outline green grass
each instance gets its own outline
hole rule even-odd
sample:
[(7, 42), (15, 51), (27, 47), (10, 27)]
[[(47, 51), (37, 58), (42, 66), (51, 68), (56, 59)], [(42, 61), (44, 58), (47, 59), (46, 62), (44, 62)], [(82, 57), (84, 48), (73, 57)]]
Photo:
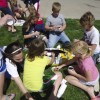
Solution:
[[(7, 28), (3, 27), (0, 29), (0, 46), (8, 45), (10, 43), (18, 39), (19, 39), (20, 42), (23, 43), (23, 38), (22, 34), (21, 27), (17, 27), (18, 31), (17, 33), (11, 33), (7, 31)], [(83, 31), (79, 23), (79, 20), (75, 19), (67, 19), (67, 26), (66, 30), (65, 30), (71, 41), (73, 41), (73, 39), (76, 39), (74, 38), (78, 39), (82, 38), (83, 34)], [(78, 88), (69, 84), (68, 85), (68, 86), (62, 98), (65, 100), (89, 100), (89, 99), (85, 92)], [(7, 95), (9, 93), (16, 93), (16, 99), (14, 100), (20, 100), (20, 98), (22, 95), (22, 94), (19, 89), (13, 81), (12, 81), (7, 91)], [(100, 20), (96, 20), (95, 25), (100, 32)], [(51, 73), (50, 69), (48, 69), (44, 72), (47, 74)], [(98, 68), (100, 72), (100, 65), (98, 65)]]

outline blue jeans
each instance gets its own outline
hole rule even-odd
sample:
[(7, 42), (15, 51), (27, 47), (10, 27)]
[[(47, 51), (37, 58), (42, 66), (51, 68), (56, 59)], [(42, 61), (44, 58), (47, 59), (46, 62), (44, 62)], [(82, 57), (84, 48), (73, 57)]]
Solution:
[(65, 33), (64, 31), (60, 33), (52, 32), (50, 32), (49, 37), (48, 44), (48, 48), (53, 48), (56, 44), (59, 40), (60, 41), (63, 43), (69, 42), (70, 44), (70, 39), (68, 37)]
[(98, 57), (99, 58), (100, 53), (96, 53), (98, 54), (94, 54), (92, 57), (94, 61), (95, 65), (97, 62)]
[(8, 14), (12, 16), (13, 16), (13, 14), (9, 7), (4, 7), (6, 8), (0, 7), (0, 9), (4, 14)]

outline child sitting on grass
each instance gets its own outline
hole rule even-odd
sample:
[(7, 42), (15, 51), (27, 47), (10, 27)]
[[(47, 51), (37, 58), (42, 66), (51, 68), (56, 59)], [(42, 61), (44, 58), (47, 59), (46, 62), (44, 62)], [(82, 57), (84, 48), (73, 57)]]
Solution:
[[(51, 65), (54, 62), (55, 58), (55, 54), (53, 53), (50, 55), (52, 56), (51, 59), (48, 57), (44, 55), (45, 45), (44, 41), (40, 39), (34, 39), (31, 43), (30, 41), (30, 45), (28, 47), (28, 55), (27, 53), (24, 65), (24, 69), (23, 80), (25, 87), (29, 90), (33, 92), (38, 92), (45, 89), (44, 88), (44, 87), (50, 85), (48, 84), (53, 80), (49, 80), (49, 82), (48, 81), (46, 85), (43, 81), (44, 71), (47, 65)], [(55, 74), (57, 77), (57, 79), (55, 80), (53, 92), (50, 97), (49, 100), (57, 100), (57, 92), (61, 83), (62, 79), (62, 74), (58, 71), (59, 72), (55, 72)]]
[(24, 37), (24, 41), (26, 48), (30, 42), (36, 38), (42, 38), (47, 44), (47, 40), (46, 36), (40, 34), (41, 31), (39, 29), (37, 30), (35, 29), (36, 23), (37, 22), (39, 17), (38, 18), (38, 14), (34, 14), (36, 15), (30, 15), (27, 19), (25, 23), (23, 24), (22, 31)]
[(24, 8), (24, 10), (20, 4), (18, 4), (17, 0), (10, 0), (10, 3), (12, 11), (14, 14), (16, 19), (25, 19), (25, 15), (26, 15), (27, 8)]
[(68, 74), (65, 78), (67, 81), (68, 82), (73, 85), (78, 87), (87, 92), (91, 99), (92, 100), (100, 100), (100, 98), (96, 97), (94, 93), (94, 91), (95, 87), (99, 80), (99, 73), (97, 67), (96, 67), (94, 62), (91, 56), (92, 54), (92, 49), (90, 48), (89, 47), (87, 43), (83, 41), (77, 41), (73, 43), (71, 49), (71, 50), (75, 56), (75, 58), (74, 58), (68, 62), (66, 62), (66, 63), (59, 66), (54, 69), (56, 70), (61, 69), (63, 67), (73, 63), (73, 62), (77, 62), (78, 65), (74, 67), (70, 67), (68, 68), (69, 76)]
[(94, 26), (95, 19), (93, 14), (92, 13), (88, 11), (87, 13), (86, 11), (85, 15), (84, 13), (80, 19), (80, 23), (82, 26), (84, 30), (84, 35), (83, 40), (88, 43), (88, 45), (92, 48), (94, 52), (93, 51), (93, 56), (92, 56), (95, 63), (96, 65), (97, 61), (97, 60), (100, 54), (100, 46), (99, 41), (100, 43), (100, 38), (98, 29)]

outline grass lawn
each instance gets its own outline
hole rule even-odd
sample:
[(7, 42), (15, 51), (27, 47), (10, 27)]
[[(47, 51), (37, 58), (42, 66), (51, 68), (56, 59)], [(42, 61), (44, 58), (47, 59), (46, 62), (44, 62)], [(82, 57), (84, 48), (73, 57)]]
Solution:
[[(12, 33), (7, 31), (7, 28), (3, 27), (0, 29), (0, 46), (8, 45), (10, 43), (18, 39), (19, 39), (20, 42), (23, 43), (23, 38), (22, 34), (21, 27), (17, 27), (18, 31), (17, 33)], [(74, 41), (72, 40), (76, 38), (78, 39), (82, 38), (83, 34), (82, 28), (81, 27), (79, 23), (79, 20), (73, 19), (67, 19), (67, 26), (66, 30), (65, 30), (67, 34), (71, 41)], [(62, 100), (89, 100), (89, 99), (85, 92), (80, 89), (69, 84), (68, 85), (68, 86), (62, 98), (64, 99)], [(9, 93), (16, 93), (16, 97), (15, 100), (20, 100), (20, 98), (22, 95), (22, 94), (19, 89), (13, 81), (12, 81), (7, 91), (7, 95)], [(95, 25), (98, 29), (100, 32), (100, 20), (96, 20)], [(47, 74), (50, 74), (51, 73), (50, 69), (48, 69), (44, 72)], [(100, 65), (97, 65), (97, 66), (100, 72)], [(67, 69), (65, 68), (61, 70), (63, 73), (63, 70)]]

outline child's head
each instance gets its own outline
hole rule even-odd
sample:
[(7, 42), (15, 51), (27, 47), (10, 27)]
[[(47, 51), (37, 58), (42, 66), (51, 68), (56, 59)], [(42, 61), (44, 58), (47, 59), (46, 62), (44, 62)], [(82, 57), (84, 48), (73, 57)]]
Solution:
[(80, 19), (80, 24), (87, 30), (89, 30), (94, 24), (95, 20), (94, 15), (90, 12), (89, 11), (85, 13), (85, 15), (84, 13)]
[(17, 0), (11, 0), (11, 4), (12, 6), (16, 6), (17, 4)]
[(88, 56), (91, 56), (92, 55), (92, 51), (89, 47), (87, 43), (83, 41), (78, 40), (74, 42), (73, 41), (71, 48), (71, 50), (75, 56), (79, 57), (84, 58)]
[(36, 15), (37, 12), (34, 6), (35, 5), (30, 5), (28, 8), (30, 15), (33, 14), (31, 15)]
[(52, 8), (53, 14), (58, 15), (61, 8), (61, 4), (59, 2), (55, 2), (52, 4)]
[(43, 40), (41, 39), (35, 38), (37, 39), (35, 39), (31, 42), (30, 43), (28, 47), (28, 57), (30, 60), (34, 60), (35, 56), (42, 57), (44, 53), (45, 48), (45, 44)]
[(34, 15), (31, 14), (31, 16), (30, 14), (23, 26), (26, 30), (26, 32), (30, 30), (29, 29), (31, 25), (31, 24), (35, 24), (38, 20), (39, 17), (38, 14)]
[(14, 62), (22, 62), (23, 60), (23, 55), (21, 46), (19, 42), (17, 41), (14, 42), (8, 45), (4, 52), (5, 56)]
[(27, 20), (29, 23), (34, 24), (37, 22), (39, 17), (38, 14), (33, 15), (32, 13), (31, 16), (30, 14)]

